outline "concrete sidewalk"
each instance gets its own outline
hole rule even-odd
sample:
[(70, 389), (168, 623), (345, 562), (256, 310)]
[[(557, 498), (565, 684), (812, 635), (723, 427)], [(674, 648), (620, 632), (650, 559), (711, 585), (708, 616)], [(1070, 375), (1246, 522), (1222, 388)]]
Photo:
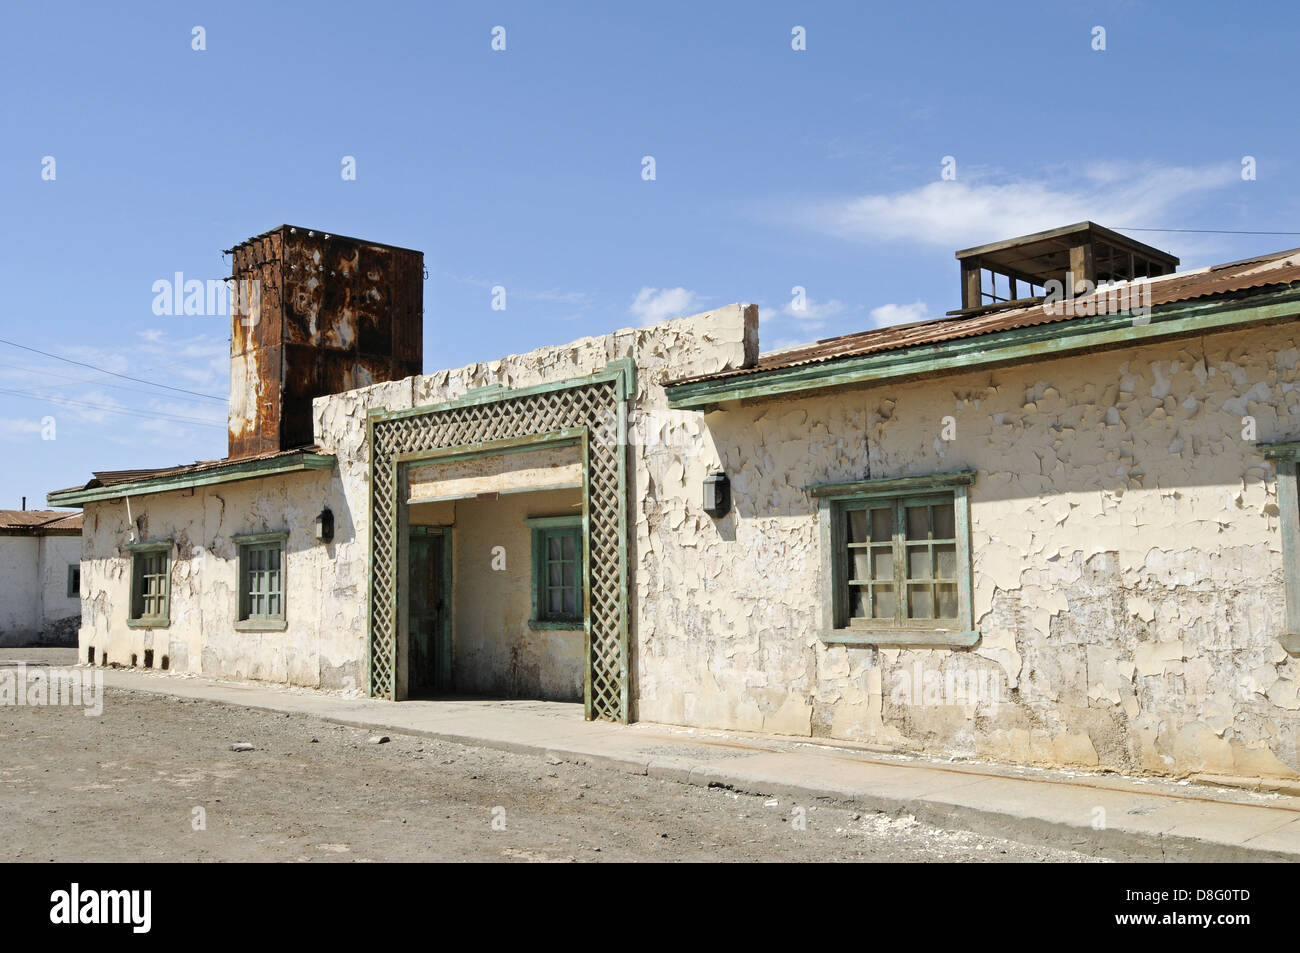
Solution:
[(1164, 780), (1018, 768), (984, 763), (946, 762), (870, 750), (845, 743), (736, 732), (709, 731), (643, 723), (626, 726), (583, 721), (581, 705), (530, 701), (442, 700), (397, 703), (266, 685), (123, 670), (105, 670), (105, 686), (312, 716), (328, 721), (383, 732), (423, 735), (457, 743), (607, 767), (690, 784), (723, 786), (739, 792), (783, 797), (796, 803), (824, 799), (868, 810), (910, 815), (930, 824), (1088, 852), (1118, 860), (1163, 861), (1300, 861), (1300, 798)]

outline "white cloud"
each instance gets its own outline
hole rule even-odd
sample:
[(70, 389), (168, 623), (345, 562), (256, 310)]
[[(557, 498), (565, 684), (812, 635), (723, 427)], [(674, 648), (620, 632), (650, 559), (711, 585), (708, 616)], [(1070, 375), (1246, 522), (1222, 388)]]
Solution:
[(31, 419), (18, 418), (6, 419), (0, 419), (0, 435), (23, 435), (39, 433), (43, 427), (39, 417)]
[(836, 299), (820, 302), (810, 298), (804, 300), (802, 308), (796, 308), (793, 300), (786, 305), (780, 312), (783, 316), (791, 319), (798, 323), (802, 330), (816, 330), (825, 326), (827, 319), (840, 314), (846, 309), (842, 301)]
[(889, 194), (871, 194), (817, 203), (794, 210), (789, 216), (807, 227), (847, 239), (881, 241), (907, 241), (956, 249), (1087, 220), (1110, 226), (1161, 226), (1195, 198), (1238, 181), (1239, 169), (1231, 164), (1184, 168), (1131, 163), (1101, 162), (1064, 168), (1044, 179), (993, 183), (983, 173), (964, 180), (933, 182), (911, 190)]
[(815, 339), (791, 338), (780, 338), (773, 341), (771, 347), (762, 349), (764, 354), (769, 354), (809, 345), (815, 343)]
[(628, 310), (643, 326), (654, 324), (673, 318), (694, 313), (698, 299), (695, 293), (684, 288), (660, 289), (642, 286)]
[(873, 309), (871, 315), (876, 327), (883, 327), (920, 321), (927, 318), (929, 310), (925, 302), (920, 300), (907, 304), (889, 303)]

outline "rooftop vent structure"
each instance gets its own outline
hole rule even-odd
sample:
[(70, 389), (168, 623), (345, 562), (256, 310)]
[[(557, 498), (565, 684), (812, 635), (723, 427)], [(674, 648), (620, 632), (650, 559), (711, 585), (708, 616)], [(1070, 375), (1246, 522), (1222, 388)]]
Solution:
[(1035, 304), (1045, 296), (1045, 283), (1056, 279), (1064, 288), (1071, 277), (1077, 286), (1083, 280), (1096, 284), (1161, 276), (1175, 272), (1179, 258), (1089, 221), (957, 251), (962, 283), (961, 308), (948, 314), (964, 316)]

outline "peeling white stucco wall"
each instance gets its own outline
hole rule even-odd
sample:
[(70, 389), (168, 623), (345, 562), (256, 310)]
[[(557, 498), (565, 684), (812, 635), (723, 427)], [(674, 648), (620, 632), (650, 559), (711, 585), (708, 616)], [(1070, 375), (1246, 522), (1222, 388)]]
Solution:
[[(1283, 572), (1274, 469), (1243, 434), (1243, 416), (1253, 417), (1259, 443), (1300, 434), (1300, 332), (1288, 325), (824, 396), (759, 402), (707, 415), (712, 450), (731, 477), (735, 511), (716, 524), (699, 510), (700, 450), (646, 453), (651, 482), (638, 508), (654, 556), (638, 561), (637, 714), (643, 719), (854, 739), (946, 755), (1159, 772), (1290, 776), (1296, 773), (1300, 670), (1278, 641), (1286, 629)], [(820, 639), (820, 564), (814, 508), (803, 488), (819, 483), (967, 470), (979, 474), (970, 490), (975, 618), (982, 640), (972, 650), (831, 647)], [(955, 421), (955, 440), (942, 440), (945, 416)], [(954, 684), (980, 686), (978, 693), (943, 691)], [(691, 444), (689, 430), (670, 444)]]
[(81, 556), (82, 538), (74, 535), (0, 535), (0, 646), (35, 644), (68, 644), (75, 636), (81, 606), (79, 597), (67, 596), (67, 566), (77, 564)]
[[(91, 502), (85, 508), (86, 551), (82, 571), (86, 608), (80, 639), (82, 660), (93, 646), (97, 659), (129, 666), (132, 654), (142, 666), (145, 650), (152, 650), (156, 669), (167, 655), (169, 670), (222, 677), (269, 680), (310, 687), (363, 690), (365, 611), (365, 559), (351, 530), (352, 519), (336, 478), (328, 471), (312, 471), (133, 498), (131, 508), (138, 540), (173, 540), (169, 627), (144, 629), (129, 627), (131, 529), (124, 504)], [(237, 632), (237, 535), (287, 531), (285, 567), (286, 632)], [(314, 518), (327, 505), (334, 511), (335, 540), (327, 545), (314, 539)]]
[[(317, 442), (339, 460), (333, 474), (297, 475), (141, 500), (151, 533), (185, 536), (187, 564), (175, 569), (172, 626), (164, 636), (184, 669), (325, 686), (364, 685), (368, 533), (367, 410), (433, 405), (490, 384), (514, 388), (584, 376), (626, 356), (638, 366), (629, 487), (633, 714), (643, 720), (857, 740), (950, 756), (1152, 772), (1295, 776), (1300, 670), (1277, 640), (1285, 625), (1282, 558), (1274, 470), (1243, 432), (1242, 417), (1253, 417), (1258, 443), (1300, 436), (1300, 329), (1285, 325), (817, 396), (767, 400), (706, 413), (668, 410), (663, 382), (747, 364), (756, 354), (756, 314), (734, 305), (711, 313), (322, 398), (314, 406)], [(818, 483), (963, 471), (978, 472), (970, 489), (975, 622), (982, 640), (972, 649), (844, 647), (823, 642), (818, 517), (805, 488)], [(231, 634), (234, 574), (230, 533), (289, 528), (290, 624), (286, 633)], [(144, 633), (125, 629), (124, 507), (99, 504), (86, 507), (95, 602), (81, 639), (107, 645), (114, 661), (143, 644)], [(702, 512), (702, 479), (717, 465), (732, 478), (733, 511), (717, 521)], [(309, 543), (310, 519), (328, 502), (340, 526), (330, 548)], [(945, 417), (954, 418), (955, 438), (943, 439)]]

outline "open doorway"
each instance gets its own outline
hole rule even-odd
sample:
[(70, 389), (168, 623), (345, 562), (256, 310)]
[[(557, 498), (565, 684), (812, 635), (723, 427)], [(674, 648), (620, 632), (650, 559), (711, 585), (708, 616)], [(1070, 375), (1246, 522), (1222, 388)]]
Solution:
[(589, 563), (581, 444), (569, 438), (542, 446), (414, 461), (404, 470), (404, 503), (399, 512), (407, 540), (400, 564), (402, 631), (398, 654), (398, 698), (460, 697), (585, 702), (588, 688)]
[(451, 687), (452, 579), (452, 529), (447, 527), (411, 526), (409, 540), (408, 609), (407, 614), (409, 651), (407, 697), (418, 698), (448, 691)]

